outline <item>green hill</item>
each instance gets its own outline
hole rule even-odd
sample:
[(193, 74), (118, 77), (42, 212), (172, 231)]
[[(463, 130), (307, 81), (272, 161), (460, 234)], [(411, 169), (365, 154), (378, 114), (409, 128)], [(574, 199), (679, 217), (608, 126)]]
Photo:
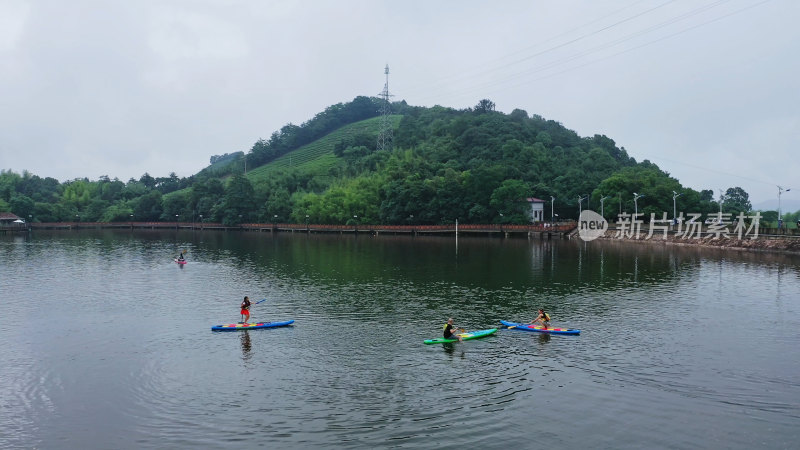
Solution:
[[(266, 164), (247, 172), (247, 177), (252, 183), (257, 184), (263, 182), (278, 173), (282, 173), (288, 170), (294, 170), (300, 175), (306, 175), (312, 177), (321, 177), (321, 181), (330, 183), (332, 169), (343, 166), (344, 162), (333, 153), (336, 145), (350, 137), (360, 134), (369, 134), (377, 137), (382, 119), (381, 116), (346, 125), (311, 143), (290, 152)], [(394, 127), (396, 128), (400, 122), (402, 116), (394, 114), (391, 118)]]
[[(22, 176), (0, 172), (0, 206), (42, 222), (72, 220), (77, 216), (86, 221), (172, 220), (203, 216), (203, 220), (228, 224), (280, 220), (335, 224), (351, 222), (383, 224), (496, 223), (527, 223), (531, 221), (529, 197), (544, 199), (553, 218), (574, 219), (582, 208), (595, 209), (603, 200), (616, 199), (619, 208), (604, 208), (609, 219), (619, 210), (629, 211), (634, 207), (647, 216), (673, 210), (673, 191), (682, 193), (676, 204), (680, 210), (704, 213), (722, 208), (725, 212), (749, 209), (746, 192), (730, 188), (722, 205), (714, 203), (712, 190), (696, 191), (689, 189), (648, 161), (638, 163), (606, 136), (583, 137), (559, 123), (518, 109), (508, 114), (496, 111), (491, 100), (481, 100), (475, 107), (458, 110), (441, 106), (415, 107), (400, 101), (392, 104), (393, 143), (389, 152), (376, 149), (381, 120), (378, 114), (380, 102), (374, 98), (358, 97), (351, 102), (332, 105), (300, 125), (287, 124), (264, 139), (258, 139), (248, 151), (212, 156), (210, 165), (193, 176), (179, 180), (175, 175), (155, 179), (146, 174), (139, 180), (76, 180), (62, 185), (27, 174)], [(634, 205), (633, 193), (643, 194), (645, 199)]]

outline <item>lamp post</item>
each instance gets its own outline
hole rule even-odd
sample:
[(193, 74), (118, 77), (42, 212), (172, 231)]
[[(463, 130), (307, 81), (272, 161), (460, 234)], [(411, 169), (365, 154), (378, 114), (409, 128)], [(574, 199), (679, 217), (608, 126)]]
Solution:
[(611, 198), (608, 196), (604, 196), (600, 198), (601, 208), (601, 215), (604, 219), (604, 200)]
[(673, 224), (677, 224), (676, 205), (676, 198), (682, 195), (684, 193), (678, 193), (675, 191), (673, 191), (673, 197), (672, 195), (673, 201)]
[(551, 223), (554, 223), (554, 216), (555, 218), (554, 211), (554, 203), (555, 197), (551, 196)]
[(276, 231), (277, 229), (277, 224), (276, 226), (278, 216), (279, 215), (275, 214), (273, 216), (273, 230)]
[(309, 215), (307, 214), (306, 213), (305, 217), (307, 232), (309, 232)]
[(199, 214), (199, 216), (201, 224), (201, 231), (203, 231), (203, 214)]
[(579, 218), (582, 211), (582, 201), (587, 199), (589, 197), (587, 196), (580, 196), (579, 194), (578, 198), (579, 204)]
[(358, 217), (357, 215), (353, 215), (354, 223), (354, 230), (356, 234), (358, 232), (357, 227), (358, 221)]
[(780, 230), (782, 227), (782, 217), (781, 202), (781, 198), (782, 192), (786, 191), (787, 192), (791, 191), (791, 188), (784, 188), (781, 186), (777, 186), (778, 188), (778, 229)]
[(725, 196), (722, 189), (718, 189), (720, 190), (719, 210), (718, 223), (720, 223), (721, 225), (722, 219), (722, 204), (725, 198)]
[(634, 219), (635, 221), (638, 215), (638, 198), (644, 197), (644, 194), (638, 194), (635, 192), (633, 194), (634, 198), (635, 210)]
[(176, 230), (178, 230), (178, 225), (179, 215), (177, 214), (175, 215), (176, 219)]

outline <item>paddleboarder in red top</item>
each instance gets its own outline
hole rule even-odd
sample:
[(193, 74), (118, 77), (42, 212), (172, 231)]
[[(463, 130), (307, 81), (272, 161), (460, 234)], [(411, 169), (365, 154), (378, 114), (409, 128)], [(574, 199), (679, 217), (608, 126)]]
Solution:
[(247, 324), (250, 316), (249, 309), (251, 305), (251, 303), (248, 296), (245, 296), (241, 304), (241, 308), (242, 322), (243, 324)]

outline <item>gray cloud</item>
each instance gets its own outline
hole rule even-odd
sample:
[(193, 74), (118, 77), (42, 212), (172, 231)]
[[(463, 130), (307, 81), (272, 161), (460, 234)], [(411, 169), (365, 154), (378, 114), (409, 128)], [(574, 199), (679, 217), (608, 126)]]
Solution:
[(79, 0), (68, 2), (5, 0), (0, 7), (0, 168), (62, 179), (107, 175), (125, 180), (144, 174), (188, 176), (206, 166), (211, 155), (244, 150), (289, 122), (302, 123), (331, 104), (348, 101), (359, 95), (376, 95), (383, 87), (383, 65), (391, 65), (391, 93), (413, 105), (467, 107), (490, 97), (504, 113), (517, 108), (558, 121), (582, 135), (606, 134), (638, 160), (650, 159), (689, 187), (702, 190), (742, 186), (755, 202), (777, 199), (777, 184), (800, 188), (795, 154), (800, 142), (800, 59), (800, 30), (796, 26), (800, 3), (787, 0), (675, 1), (533, 1), (481, 2), (373, 1), (309, 2), (205, 1), (117, 2)]

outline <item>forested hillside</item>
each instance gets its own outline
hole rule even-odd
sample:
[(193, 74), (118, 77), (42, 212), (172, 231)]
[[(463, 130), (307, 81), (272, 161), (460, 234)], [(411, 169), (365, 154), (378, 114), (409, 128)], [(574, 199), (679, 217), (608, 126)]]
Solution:
[[(105, 176), (95, 181), (80, 179), (62, 182), (28, 173), (0, 172), (0, 209), (38, 222), (71, 221), (175, 221), (206, 221), (233, 224), (244, 222), (278, 222), (418, 224), (460, 223), (528, 223), (528, 196), (546, 200), (546, 218), (576, 219), (580, 208), (601, 211), (601, 198), (606, 217), (613, 218), (621, 211), (634, 212), (633, 194), (640, 194), (636, 207), (640, 213), (672, 213), (674, 192), (682, 194), (674, 199), (678, 211), (708, 213), (721, 207), (712, 190), (690, 190), (646, 160), (638, 163), (606, 136), (581, 137), (558, 122), (518, 109), (508, 114), (497, 112), (492, 101), (482, 100), (475, 107), (461, 110), (443, 107), (414, 107), (398, 101), (392, 105), (393, 146), (388, 150), (376, 150), (382, 118), (378, 116), (379, 100), (360, 96), (349, 103), (333, 105), (300, 126), (288, 124), (265, 139), (258, 139), (249, 151), (210, 156), (210, 165), (192, 177), (153, 178), (149, 174), (125, 182)], [(729, 188), (722, 200), (722, 212), (740, 213), (751, 209), (747, 193), (740, 188)]]

